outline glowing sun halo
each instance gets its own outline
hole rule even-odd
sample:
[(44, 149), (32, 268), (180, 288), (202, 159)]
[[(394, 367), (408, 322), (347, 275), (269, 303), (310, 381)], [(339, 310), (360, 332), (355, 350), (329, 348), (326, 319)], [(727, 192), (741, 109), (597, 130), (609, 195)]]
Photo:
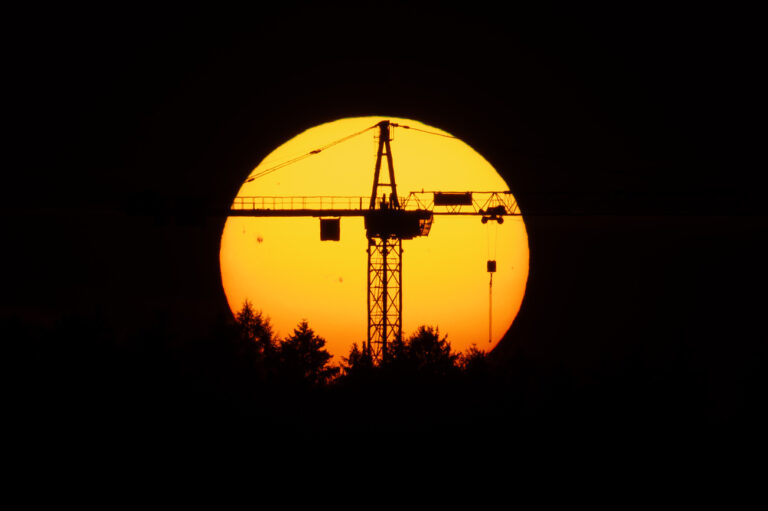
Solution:
[[(289, 335), (300, 320), (305, 318), (318, 335), (323, 337), (335, 363), (348, 354), (353, 341), (361, 345), (367, 336), (367, 243), (362, 217), (341, 218), (341, 241), (320, 241), (318, 218), (266, 218), (230, 217), (226, 221), (221, 240), (220, 263), (223, 287), (231, 309), (236, 313), (247, 299), (268, 317), (279, 336)], [(403, 241), (403, 337), (412, 334), (420, 324), (436, 326), (445, 334), (456, 352), (464, 351), (473, 344), (489, 352), (507, 331), (520, 309), (528, 276), (529, 252), (527, 235), (522, 216), (506, 217), (502, 226), (492, 221), (482, 225), (479, 216), (435, 216), (429, 236)], [(413, 130), (394, 128), (392, 146), (398, 195), (404, 198), (410, 191), (509, 191), (501, 175), (479, 154), (459, 139), (437, 136)], [(377, 144), (372, 130), (240, 186), (239, 196), (370, 196)], [(307, 153), (387, 119), (395, 123), (448, 135), (445, 131), (413, 120), (390, 117), (359, 117), (338, 120), (308, 129), (274, 150), (252, 171), (251, 175)], [(498, 261), (493, 280), (493, 315), (492, 342), (488, 340), (489, 277), (485, 267), (488, 258)]]

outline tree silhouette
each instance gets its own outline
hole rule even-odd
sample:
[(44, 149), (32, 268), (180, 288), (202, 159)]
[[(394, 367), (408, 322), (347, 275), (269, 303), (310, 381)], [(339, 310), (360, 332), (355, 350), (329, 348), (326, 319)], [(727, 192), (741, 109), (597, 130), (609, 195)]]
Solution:
[(344, 371), (343, 379), (358, 381), (372, 377), (395, 381), (404, 378), (410, 380), (417, 376), (429, 377), (456, 376), (466, 368), (480, 366), (485, 359), (485, 353), (477, 349), (471, 349), (467, 358), (457, 353), (453, 352), (446, 336), (440, 336), (438, 328), (424, 325), (419, 327), (415, 333), (405, 340), (398, 338), (388, 344), (383, 361), (377, 365), (363, 343), (362, 350), (356, 343), (352, 345), (348, 356), (344, 358), (341, 367)]
[(458, 360), (458, 364), (462, 371), (470, 377), (485, 374), (489, 369), (489, 365), (486, 352), (483, 350), (478, 348), (476, 344), (472, 344), (465, 352), (461, 354)]
[(255, 344), (259, 352), (265, 354), (273, 354), (277, 349), (277, 343), (274, 337), (272, 326), (268, 317), (264, 317), (261, 311), (255, 312), (252, 305), (248, 300), (245, 300), (241, 309), (237, 314), (236, 319), (239, 326), (241, 339), (247, 342), (251, 342)]
[(478, 389), (482, 388), (486, 395), (489, 389), (499, 389), (503, 384), (503, 378), (509, 376), (503, 371), (499, 372), (496, 364), (489, 354), (475, 344), (473, 344), (461, 354), (458, 360), (458, 365), (462, 375), (461, 379), (466, 389), (473, 388)]
[(397, 351), (402, 349), (410, 365), (420, 374), (439, 376), (446, 376), (456, 374), (458, 369), (457, 362), (459, 358), (459, 354), (452, 352), (450, 344), (447, 340), (447, 336), (440, 337), (438, 328), (422, 325), (417, 330), (407, 341), (404, 346), (400, 346), (396, 343), (393, 352), (394, 357), (401, 356)]
[(374, 366), (373, 357), (364, 342), (362, 350), (358, 347), (357, 343), (353, 343), (352, 347), (348, 356), (342, 359), (341, 369), (346, 377), (355, 378), (363, 377), (372, 373)]
[(246, 299), (236, 317), (237, 331), (236, 354), (247, 367), (254, 369), (262, 380), (269, 379), (275, 375), (279, 359), (278, 347), (269, 318), (264, 316), (261, 311), (255, 311), (251, 303)]
[(296, 383), (300, 382), (315, 386), (326, 384), (338, 374), (340, 369), (336, 367), (329, 366), (329, 362), (332, 356), (324, 348), (326, 340), (316, 335), (314, 331), (309, 327), (306, 320), (302, 320), (294, 330), (293, 334), (288, 337), (280, 343), (280, 372), (288, 381)]

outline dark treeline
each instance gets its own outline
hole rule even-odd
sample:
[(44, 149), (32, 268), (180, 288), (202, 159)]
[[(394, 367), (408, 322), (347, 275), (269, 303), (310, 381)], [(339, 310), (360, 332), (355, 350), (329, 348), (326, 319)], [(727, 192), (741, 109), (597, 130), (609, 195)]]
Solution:
[[(392, 421), (407, 421), (411, 414), (410, 401), (426, 399), (424, 392), (433, 394), (429, 402), (456, 405), (451, 399), (439, 397), (453, 386), (482, 381), (491, 374), (487, 354), (475, 348), (464, 354), (454, 352), (446, 336), (440, 334), (438, 328), (424, 326), (389, 350), (386, 364), (374, 365), (370, 355), (355, 344), (347, 356), (335, 361), (325, 349), (325, 341), (305, 320), (298, 323), (291, 334), (278, 339), (267, 316), (247, 302), (235, 317), (223, 315), (207, 331), (192, 335), (178, 334), (161, 314), (147, 325), (122, 327), (98, 313), (73, 315), (47, 323), (4, 318), (0, 325), (3, 340), (10, 349), (5, 358), (8, 374), (13, 374), (14, 393), (22, 411), (20, 419), (41, 428), (51, 420), (62, 423), (87, 418), (90, 424), (134, 424), (137, 428), (179, 421), (226, 421), (233, 418), (246, 420), (255, 427), (277, 427), (300, 431), (310, 427), (330, 431), (361, 427), (376, 429), (393, 426)], [(421, 416), (408, 427), (418, 427), (426, 422), (431, 407), (421, 408)], [(371, 414), (375, 410), (388, 418), (384, 422)]]
[(324, 348), (325, 340), (303, 320), (283, 339), (276, 336), (267, 317), (247, 303), (235, 317), (225, 314), (206, 331), (191, 336), (177, 334), (161, 315), (152, 324), (121, 330), (98, 314), (64, 318), (46, 325), (13, 319), (0, 323), (7, 352), (4, 360), (14, 403), (19, 411), (15, 418), (27, 433), (83, 436), (110, 441), (183, 434), (193, 438), (221, 439), (287, 436), (352, 435), (370, 438), (404, 435), (432, 442), (482, 435), (527, 442), (532, 438), (588, 435), (602, 440), (618, 435), (644, 443), (655, 434), (669, 435), (672, 430), (695, 432), (708, 422), (709, 403), (696, 397), (703, 382), (691, 378), (691, 372), (677, 374), (674, 367), (650, 375), (638, 360), (609, 361), (605, 370), (595, 370), (586, 378), (567, 369), (537, 366), (520, 350), (504, 357), (474, 348), (464, 353), (454, 353), (447, 337), (436, 327), (423, 326), (389, 349), (386, 363), (377, 365), (360, 345), (354, 345), (342, 360), (333, 360)]
[(276, 336), (267, 317), (247, 303), (235, 317), (223, 314), (206, 332), (180, 336), (161, 315), (148, 325), (121, 328), (99, 314), (70, 316), (48, 323), (5, 319), (0, 325), (5, 346), (10, 348), (4, 360), (13, 383), (12, 394), (20, 412), (17, 417), (26, 430), (43, 432), (55, 424), (57, 433), (72, 427), (72, 434), (112, 435), (119, 431), (154, 435), (166, 431), (230, 427), (254, 431), (309, 433), (404, 432), (437, 428), (446, 432), (467, 427), (498, 429), (515, 402), (507, 370), (496, 366), (492, 357), (477, 348), (465, 353), (454, 353), (449, 341), (436, 327), (424, 326), (389, 349), (387, 364), (374, 365), (369, 354), (355, 344), (346, 357), (336, 361), (324, 348), (325, 340), (303, 320), (283, 339)]

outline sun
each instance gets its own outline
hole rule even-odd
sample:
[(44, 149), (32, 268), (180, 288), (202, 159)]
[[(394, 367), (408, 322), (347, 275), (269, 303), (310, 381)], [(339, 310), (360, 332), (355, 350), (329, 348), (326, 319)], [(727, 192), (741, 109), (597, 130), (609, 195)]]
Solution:
[[(220, 264), (223, 289), (233, 313), (239, 311), (246, 299), (269, 317), (278, 336), (289, 335), (298, 322), (305, 318), (318, 335), (326, 339), (326, 348), (336, 362), (347, 355), (353, 343), (360, 345), (367, 339), (367, 241), (362, 217), (341, 218), (339, 241), (321, 241), (318, 218), (264, 218), (228, 217), (221, 237)], [(512, 324), (521, 307), (529, 271), (529, 244), (523, 216), (505, 216), (503, 225), (492, 221), (482, 224), (480, 216), (435, 216), (428, 236), (403, 241), (402, 272), (402, 331), (405, 338), (422, 325), (436, 326), (447, 337), (454, 351), (463, 352), (473, 344), (486, 351), (493, 349)], [(305, 130), (271, 152), (247, 176), (253, 176), (386, 120), (413, 128), (394, 128), (391, 145), (398, 193), (402, 198), (412, 191), (509, 191), (508, 185), (490, 163), (468, 145), (443, 130), (414, 120), (392, 117), (356, 117), (337, 120)], [(305, 196), (370, 197), (377, 146), (374, 129), (242, 184), (237, 196), (301, 197)], [(496, 260), (491, 301), (486, 261)], [(489, 340), (489, 320), (492, 326)]]

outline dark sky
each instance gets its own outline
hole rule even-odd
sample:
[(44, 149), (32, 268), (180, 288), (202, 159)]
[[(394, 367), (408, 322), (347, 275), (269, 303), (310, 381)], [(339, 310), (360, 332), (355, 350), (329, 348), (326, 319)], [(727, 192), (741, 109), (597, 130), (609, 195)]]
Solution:
[(228, 204), (249, 171), (273, 148), (309, 126), (349, 115), (388, 115), (417, 119), (452, 132), (477, 149), (504, 175), (527, 217), (532, 257), (529, 291), (518, 320), (499, 351), (507, 356), (520, 352), (541, 367), (569, 366), (578, 372), (617, 361), (638, 360), (648, 369), (685, 366), (713, 407), (733, 407), (748, 397), (763, 359), (760, 324), (765, 295), (763, 193), (755, 181), (764, 159), (758, 156), (758, 34), (749, 13), (644, 6), (615, 8), (460, 9), (437, 4), (430, 8), (393, 3), (381, 8), (329, 9), (317, 5), (238, 12), (186, 6), (178, 9), (63, 7), (11, 12), (3, 42), (6, 119), (3, 183), (3, 315), (21, 315), (36, 321), (68, 313), (99, 313), (130, 326), (168, 314), (175, 329), (193, 331), (226, 307), (218, 273), (218, 242), (224, 219), (212, 213)]

